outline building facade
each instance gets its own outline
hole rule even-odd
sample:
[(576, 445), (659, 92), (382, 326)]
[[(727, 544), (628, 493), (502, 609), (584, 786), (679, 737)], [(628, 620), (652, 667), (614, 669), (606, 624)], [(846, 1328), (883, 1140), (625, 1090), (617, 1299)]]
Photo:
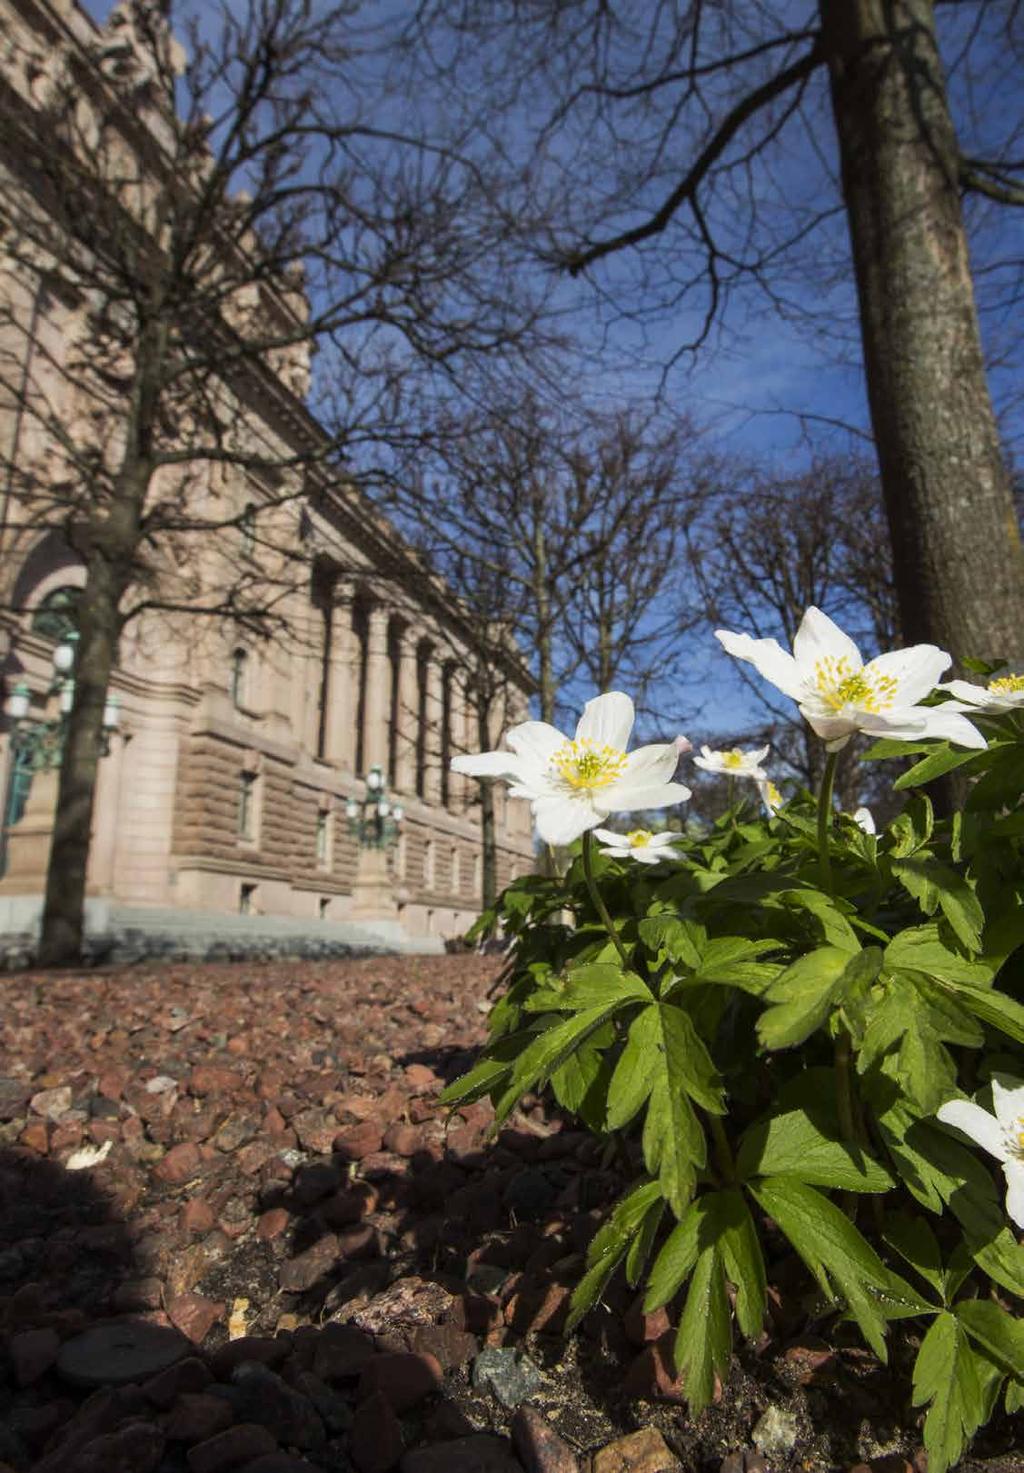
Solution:
[[(473, 692), (466, 675), (471, 632), (456, 602), (351, 483), (314, 464), (296, 485), (235, 466), (213, 467), (197, 493), (225, 529), (205, 542), (162, 546), (140, 609), (121, 634), (111, 689), (120, 701), (119, 721), (100, 764), (87, 885), (90, 900), (184, 916), (278, 918), (326, 929), (358, 922), (382, 937), (431, 944), (464, 931), (480, 909), (482, 867), (478, 784), (448, 770), (453, 754), (478, 748)], [(6, 711), (15, 688), (28, 686), (30, 722), (56, 716), (52, 655), (71, 628), (87, 570), (48, 509), (61, 458), (30, 398), (34, 393), (69, 424), (89, 415), (79, 374), (61, 372), (82, 330), (79, 310), (4, 258), (0, 244), (0, 437), (7, 474), (0, 520), (0, 662)], [(56, 793), (55, 769), (30, 770), (16, 759), (9, 713), (0, 722), (3, 837), (0, 924), (18, 930), (43, 891)], [(284, 466), (319, 431), (304, 405), (309, 378), (308, 349), (298, 346), (244, 392), (245, 430), (255, 443), (271, 445)], [(252, 584), (274, 577), (282, 560), (290, 570), (276, 605), (278, 633), (264, 638), (227, 619), (190, 617), (187, 596), (252, 569)], [(104, 34), (72, 0), (2, 0), (6, 34), (29, 33), (20, 54), (53, 41), (102, 57)], [(378, 772), (403, 815), (395, 841), (384, 848), (358, 842), (348, 809), (365, 801), (369, 774)], [(507, 803), (496, 793), (498, 884), (529, 867), (533, 848), (527, 805)], [(505, 724), (525, 716), (530, 680), (510, 651), (494, 651), (506, 677)], [(2, 106), (31, 106), (33, 81), (7, 54)], [(11, 159), (6, 159), (0, 189), (26, 187)], [(302, 310), (301, 293), (292, 293), (289, 309)], [(161, 608), (160, 587), (176, 591)]]

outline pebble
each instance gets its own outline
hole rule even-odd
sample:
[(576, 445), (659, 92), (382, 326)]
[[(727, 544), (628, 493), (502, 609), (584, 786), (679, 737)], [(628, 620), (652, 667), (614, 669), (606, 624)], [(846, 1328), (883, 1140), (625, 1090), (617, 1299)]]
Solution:
[(513, 1348), (486, 1347), (475, 1359), (472, 1366), (472, 1384), (476, 1389), (490, 1390), (506, 1410), (513, 1410), (540, 1390), (543, 1383), (543, 1375), (537, 1366), (525, 1355), (521, 1355)]
[(515, 1413), (510, 1427), (513, 1444), (526, 1473), (579, 1473), (578, 1461), (569, 1446), (550, 1425), (539, 1411), (530, 1406), (521, 1406)]
[(668, 1447), (661, 1433), (653, 1427), (646, 1427), (638, 1431), (616, 1440), (594, 1454), (592, 1462), (592, 1473), (676, 1473), (683, 1466)]
[(505, 1440), (486, 1433), (477, 1434), (416, 1449), (405, 1453), (399, 1464), (399, 1473), (523, 1473), (522, 1466), (512, 1453), (509, 1445)]
[(789, 1454), (796, 1445), (799, 1428), (799, 1419), (795, 1413), (772, 1404), (768, 1407), (755, 1424), (751, 1434), (751, 1440), (758, 1451), (769, 1457), (780, 1457)]

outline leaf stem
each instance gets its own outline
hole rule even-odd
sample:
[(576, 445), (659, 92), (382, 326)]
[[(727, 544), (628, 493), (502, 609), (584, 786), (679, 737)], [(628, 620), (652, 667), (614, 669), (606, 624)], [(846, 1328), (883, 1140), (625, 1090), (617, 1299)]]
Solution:
[(593, 875), (593, 834), (588, 830), (582, 835), (582, 856), (584, 873), (588, 889), (595, 908), (613, 943), (625, 968), (631, 969), (631, 960), (619, 933), (614, 924)]
[(716, 1157), (721, 1175), (726, 1182), (731, 1184), (735, 1179), (735, 1162), (729, 1141), (724, 1126), (720, 1117), (709, 1112), (705, 1112), (711, 1131)]
[(818, 797), (818, 812), (817, 837), (821, 884), (828, 893), (832, 894), (832, 879), (829, 855), (829, 832), (832, 819), (832, 805), (835, 776), (838, 763), (838, 752), (831, 752), (827, 756)]

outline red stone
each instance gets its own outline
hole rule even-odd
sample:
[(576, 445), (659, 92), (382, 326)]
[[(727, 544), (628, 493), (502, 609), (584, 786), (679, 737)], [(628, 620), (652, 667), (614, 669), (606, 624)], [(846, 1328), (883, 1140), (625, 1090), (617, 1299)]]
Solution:
[(329, 1226), (337, 1228), (348, 1226), (358, 1222), (375, 1211), (379, 1200), (377, 1191), (371, 1184), (364, 1182), (357, 1182), (341, 1190), (322, 1204), (320, 1210), (322, 1215)]
[(426, 1091), (438, 1087), (441, 1082), (432, 1069), (425, 1065), (418, 1063), (413, 1063), (405, 1067), (405, 1079), (409, 1086), (416, 1092)]
[(194, 1292), (185, 1292), (171, 1298), (166, 1304), (166, 1311), (172, 1324), (196, 1345), (200, 1344), (215, 1323), (223, 1317), (225, 1309), (223, 1302), (214, 1301)]
[(229, 1427), (234, 1419), (230, 1404), (221, 1397), (200, 1392), (196, 1393), (184, 1393), (177, 1398), (168, 1416), (164, 1429), (168, 1439), (191, 1445), (208, 1440)]
[(344, 1160), (358, 1161), (380, 1150), (383, 1138), (382, 1132), (378, 1124), (369, 1119), (356, 1125), (343, 1129), (336, 1134), (333, 1141), (334, 1152)]
[(189, 1180), (197, 1174), (201, 1166), (202, 1159), (198, 1148), (193, 1142), (184, 1142), (172, 1147), (162, 1159), (155, 1166), (153, 1174), (161, 1180), (170, 1184), (181, 1184)]
[(209, 1439), (193, 1446), (186, 1455), (190, 1473), (221, 1473), (238, 1468), (263, 1455), (276, 1451), (277, 1441), (266, 1428), (252, 1423), (241, 1423), (224, 1431)]
[(19, 1387), (27, 1387), (40, 1379), (55, 1361), (60, 1348), (60, 1338), (55, 1329), (49, 1327), (25, 1330), (11, 1336), (7, 1343), (16, 1382)]
[(516, 1410), (510, 1429), (515, 1449), (527, 1473), (578, 1473), (578, 1461), (570, 1448), (536, 1409), (525, 1405)]
[(194, 1095), (235, 1092), (244, 1088), (244, 1079), (237, 1071), (227, 1068), (210, 1065), (196, 1065), (192, 1070), (189, 1079), (189, 1090)]
[(266, 1210), (260, 1217), (257, 1224), (257, 1236), (264, 1241), (271, 1241), (279, 1237), (287, 1229), (290, 1219), (290, 1213), (283, 1206)]
[(42, 1155), (49, 1154), (49, 1126), (44, 1120), (32, 1120), (25, 1126), (19, 1137), (20, 1143)]
[(214, 1213), (208, 1202), (204, 1199), (199, 1197), (189, 1198), (183, 1207), (180, 1220), (182, 1228), (187, 1232), (199, 1234), (207, 1233), (215, 1226), (216, 1218)]
[(202, 1392), (212, 1381), (211, 1373), (204, 1362), (196, 1357), (190, 1356), (159, 1372), (143, 1384), (141, 1389), (146, 1398), (157, 1408), (169, 1409), (182, 1394)]
[(414, 1156), (422, 1145), (422, 1134), (418, 1128), (410, 1124), (396, 1123), (389, 1128), (383, 1138), (382, 1144), (386, 1150), (406, 1158)]
[(435, 1357), (429, 1354), (394, 1353), (377, 1355), (365, 1365), (360, 1378), (358, 1393), (360, 1402), (375, 1393), (380, 1393), (396, 1413), (401, 1413), (413, 1407), (440, 1388), (443, 1380), (442, 1369)]
[(644, 1294), (636, 1297), (625, 1314), (623, 1324), (627, 1336), (633, 1345), (641, 1348), (657, 1340), (671, 1328), (667, 1310), (663, 1307), (651, 1313), (644, 1313), (643, 1308)]
[(360, 1473), (387, 1473), (396, 1466), (403, 1452), (401, 1427), (394, 1409), (381, 1393), (373, 1392), (357, 1408), (349, 1435), (349, 1455)]

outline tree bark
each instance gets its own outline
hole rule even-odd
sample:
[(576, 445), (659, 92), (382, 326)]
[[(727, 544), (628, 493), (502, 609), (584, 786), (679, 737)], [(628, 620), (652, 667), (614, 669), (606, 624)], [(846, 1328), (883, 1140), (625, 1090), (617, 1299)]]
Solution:
[(73, 966), (80, 960), (84, 928), (84, 905), (97, 773), (103, 745), (103, 712), (116, 652), (119, 629), (119, 604), (124, 590), (108, 560), (101, 554), (89, 558), (86, 584), (80, 602), (74, 702), (69, 716), (60, 774), (43, 914), (38, 960), (41, 967)]
[(1024, 557), (985, 372), (959, 192), (959, 155), (935, 33), (932, 0), (819, 0), (858, 293), (869, 403), (895, 560), (897, 591), (905, 639), (937, 643), (955, 656), (1020, 660), (1024, 651)]

